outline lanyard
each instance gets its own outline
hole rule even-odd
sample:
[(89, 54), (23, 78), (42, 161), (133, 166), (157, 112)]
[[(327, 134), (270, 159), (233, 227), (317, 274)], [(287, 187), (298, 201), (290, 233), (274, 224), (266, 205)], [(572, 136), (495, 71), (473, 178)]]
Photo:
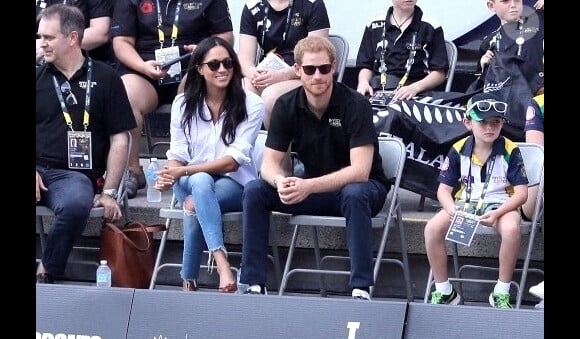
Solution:
[[(382, 33), (382, 47), (383, 49), (380, 58), (380, 65), (379, 69), (380, 75), (380, 83), (384, 92), (387, 81), (387, 75), (386, 73), (387, 69), (385, 61), (386, 45), (386, 28), (388, 20), (388, 14), (387, 14), (383, 28)], [(413, 32), (411, 46), (408, 58), (406, 62), (406, 71), (404, 75), (400, 80), (397, 86), (396, 90), (400, 89), (405, 83), (410, 73), (411, 67), (414, 62), (414, 58), (416, 54), (415, 48), (417, 32)]]
[[(293, 0), (289, 0), (289, 4), (287, 10), (288, 10), (286, 18), (285, 28), (282, 37), (282, 42), (278, 48), (280, 48), (286, 43), (287, 34), (289, 31), (291, 19), (293, 3)], [(265, 34), (267, 30), (267, 25), (269, 10), (269, 5), (265, 5), (263, 1), (261, 3), (264, 9), (264, 17), (262, 23), (262, 28), (261, 45), (263, 50), (265, 39)]]
[[(160, 44), (160, 48), (163, 48), (164, 43), (165, 39), (165, 34), (164, 34), (162, 25), (163, 23), (159, 0), (156, 0), (157, 8), (157, 18), (158, 22), (157, 26), (158, 30), (158, 37)], [(179, 0), (175, 12), (174, 21), (172, 26), (171, 41), (171, 47), (173, 47), (177, 37), (178, 33), (178, 29), (179, 15), (182, 2), (183, 1)]]
[(416, 50), (415, 48), (417, 32), (413, 32), (412, 40), (410, 49), (409, 56), (406, 63), (406, 71), (404, 75), (399, 82), (397, 86), (396, 90), (400, 89), (405, 84), (410, 73), (411, 68), (413, 63), (414, 63), (414, 58), (416, 54)]
[[(520, 18), (517, 22), (516, 30), (518, 31), (518, 37), (514, 40), (518, 47), (516, 56), (521, 57), (523, 46), (525, 42), (524, 31), (525, 33), (524, 24), (527, 18)], [(501, 51), (500, 48), (500, 42), (502, 38), (501, 27), (497, 32), (495, 36), (495, 47), (497, 52)], [(509, 29), (509, 27), (508, 27), (504, 29)]]
[[(89, 123), (89, 114), (90, 100), (92, 73), (92, 60), (89, 56), (88, 61), (87, 79), (85, 101), (85, 105), (83, 117), (83, 122), (84, 130), (86, 133)], [(57, 80), (53, 74), (53, 82), (60, 104), (66, 123), (70, 130), (74, 132), (72, 121), (70, 114), (66, 105), (59, 85)], [(72, 94), (72, 87), (71, 92)]]
[[(476, 205), (476, 209), (474, 214), (479, 215), (483, 206), (483, 200), (487, 190), (490, 179), (492, 175), (493, 168), (495, 161), (495, 157), (492, 152), (492, 157), (487, 165), (487, 173), (485, 182), (480, 196)], [(470, 156), (470, 160), (467, 180), (466, 195), (466, 200), (464, 206), (464, 210), (467, 210), (470, 204), (471, 195), (472, 191), (471, 178), (471, 167), (472, 163), (471, 158), (473, 155), (473, 148)]]

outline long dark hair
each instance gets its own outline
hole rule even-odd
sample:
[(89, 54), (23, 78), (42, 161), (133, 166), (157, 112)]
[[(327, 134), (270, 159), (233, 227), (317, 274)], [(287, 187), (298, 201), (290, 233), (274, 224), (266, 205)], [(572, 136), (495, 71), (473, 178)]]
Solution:
[(236, 128), (243, 120), (247, 119), (247, 112), (245, 102), (246, 96), (242, 84), (242, 72), (238, 57), (233, 48), (228, 42), (218, 37), (209, 37), (204, 39), (199, 43), (191, 56), (187, 72), (187, 76), (184, 87), (184, 99), (185, 110), (181, 121), (182, 127), (186, 132), (191, 127), (192, 121), (195, 113), (201, 119), (205, 121), (210, 121), (211, 117), (207, 118), (202, 115), (204, 99), (207, 94), (207, 89), (204, 77), (199, 73), (197, 69), (204, 60), (207, 53), (213, 48), (217, 46), (221, 46), (225, 48), (233, 62), (233, 72), (232, 77), (226, 89), (226, 94), (223, 108), (226, 112), (221, 137), (226, 146), (230, 144), (235, 140), (235, 132)]

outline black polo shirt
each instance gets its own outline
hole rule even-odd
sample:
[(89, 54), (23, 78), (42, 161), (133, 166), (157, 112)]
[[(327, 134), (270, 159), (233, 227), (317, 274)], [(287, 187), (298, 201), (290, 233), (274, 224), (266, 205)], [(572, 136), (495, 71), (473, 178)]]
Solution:
[(445, 43), (443, 30), (440, 24), (430, 17), (424, 16), (422, 10), (416, 5), (412, 21), (402, 34), (400, 29), (388, 21), (393, 11), (393, 7), (389, 7), (386, 16), (373, 19), (365, 28), (357, 56), (356, 67), (369, 69), (379, 76), (380, 59), (383, 52), (383, 27), (385, 27), (386, 38), (384, 59), (387, 69), (387, 74), (401, 78), (406, 72), (406, 65), (409, 58), (413, 34), (416, 31), (415, 48), (416, 52), (407, 82), (409, 84), (422, 79), (431, 71), (439, 70), (446, 73), (449, 67), (449, 63)]
[[(240, 34), (250, 35), (256, 37), (259, 45), (264, 51), (264, 55), (275, 48), (277, 53), (282, 57), (288, 65), (294, 65), (294, 59), (293, 50), (298, 41), (308, 36), (309, 32), (330, 28), (330, 22), (324, 2), (321, 0), (297, 0), (293, 1), (288, 26), (287, 22), (289, 7), (279, 11), (274, 10), (267, 1), (253, 0), (248, 0), (242, 11), (240, 26)], [(267, 8), (267, 27), (264, 38), (264, 43), (262, 46), (262, 36), (264, 33), (263, 21), (266, 14), (266, 6)], [(287, 37), (284, 42), (283, 38), (286, 28), (288, 28)]]
[[(92, 133), (93, 170), (79, 170), (91, 178), (101, 177), (106, 169), (106, 163), (110, 145), (109, 137), (120, 132), (130, 130), (137, 126), (124, 86), (118, 74), (109, 66), (93, 59), (88, 131)], [(49, 62), (36, 68), (36, 163), (51, 167), (64, 169), (68, 169), (67, 138), (67, 127), (53, 81), (54, 74), (59, 85), (66, 81), (66, 77)], [(68, 81), (78, 103), (74, 105), (67, 105), (75, 131), (83, 131), (83, 114), (85, 105), (88, 63), (88, 57), (82, 66)]]
[[(111, 27), (111, 37), (126, 36), (135, 38), (135, 49), (144, 60), (155, 60), (154, 50), (160, 48), (158, 32), (158, 23), (157, 0), (115, 0), (113, 20)], [(183, 45), (190, 44), (196, 44), (205, 38), (217, 34), (233, 31), (233, 26), (229, 12), (227, 0), (182, 0), (177, 26), (178, 30), (175, 45), (180, 48), (180, 55), (184, 54)], [(171, 34), (175, 19), (175, 14), (178, 1), (159, 0), (161, 11), (161, 21), (164, 34), (164, 47), (171, 47)], [(187, 61), (181, 64), (184, 70), (187, 66)]]
[(283, 152), (287, 150), (292, 141), (292, 149), (297, 153), (304, 164), (308, 177), (318, 177), (333, 172), (350, 165), (350, 149), (356, 147), (369, 144), (374, 144), (374, 155), (370, 178), (380, 181), (389, 187), (389, 183), (383, 172), (379, 150), (377, 133), (372, 119), (373, 113), (369, 100), (354, 90), (341, 83), (334, 82), (328, 109), (320, 120), (308, 109), (305, 91), (301, 86), (279, 97), (274, 106), (266, 143), (267, 147)]
[[(81, 10), (85, 19), (85, 28), (90, 27), (90, 20), (95, 18), (106, 17), (112, 18), (113, 14), (113, 1), (117, 0), (78, 0), (70, 1), (65, 1), (66, 4), (73, 5)], [(93, 59), (103, 61), (111, 64), (115, 62), (115, 60), (111, 42), (110, 41), (102, 45), (89, 51), (89, 54)], [(54, 4), (63, 3), (63, 0), (38, 0), (36, 3), (36, 14), (37, 18), (42, 9)], [(38, 20), (36, 23), (36, 28), (38, 31)]]

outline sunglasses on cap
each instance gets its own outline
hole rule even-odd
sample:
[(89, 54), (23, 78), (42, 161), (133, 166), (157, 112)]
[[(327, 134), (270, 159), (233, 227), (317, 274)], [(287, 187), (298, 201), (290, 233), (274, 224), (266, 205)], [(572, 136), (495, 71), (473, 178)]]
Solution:
[(226, 69), (232, 69), (233, 67), (233, 62), (232, 58), (227, 58), (220, 61), (218, 60), (213, 60), (203, 63), (200, 64), (203, 65), (207, 65), (210, 70), (213, 71), (217, 71), (220, 67), (221, 64)]
[(65, 95), (65, 102), (70, 106), (75, 105), (78, 103), (76, 98), (72, 91), (70, 83), (67, 81), (63, 82), (60, 87), (61, 92)]
[(494, 110), (499, 113), (505, 113), (507, 110), (507, 103), (498, 101), (486, 100), (481, 100), (473, 103), (469, 106), (467, 107), (466, 112), (468, 112), (475, 108), (480, 112), (486, 112), (488, 111), (493, 107)]
[(323, 64), (318, 66), (312, 65), (303, 65), (301, 66), (303, 70), (306, 75), (313, 75), (315, 72), (317, 68), (321, 74), (328, 74), (331, 70), (333, 65), (329, 64)]

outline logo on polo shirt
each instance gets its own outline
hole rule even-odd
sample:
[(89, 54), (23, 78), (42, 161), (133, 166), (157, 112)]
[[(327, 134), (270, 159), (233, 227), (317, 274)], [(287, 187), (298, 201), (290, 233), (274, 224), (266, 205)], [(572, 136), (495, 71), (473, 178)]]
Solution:
[(152, 1), (145, 1), (140, 5), (139, 10), (144, 14), (152, 14), (154, 10), (154, 7)]
[(329, 119), (329, 124), (330, 126), (339, 128), (342, 127), (341, 122), (341, 120), (339, 119)]

